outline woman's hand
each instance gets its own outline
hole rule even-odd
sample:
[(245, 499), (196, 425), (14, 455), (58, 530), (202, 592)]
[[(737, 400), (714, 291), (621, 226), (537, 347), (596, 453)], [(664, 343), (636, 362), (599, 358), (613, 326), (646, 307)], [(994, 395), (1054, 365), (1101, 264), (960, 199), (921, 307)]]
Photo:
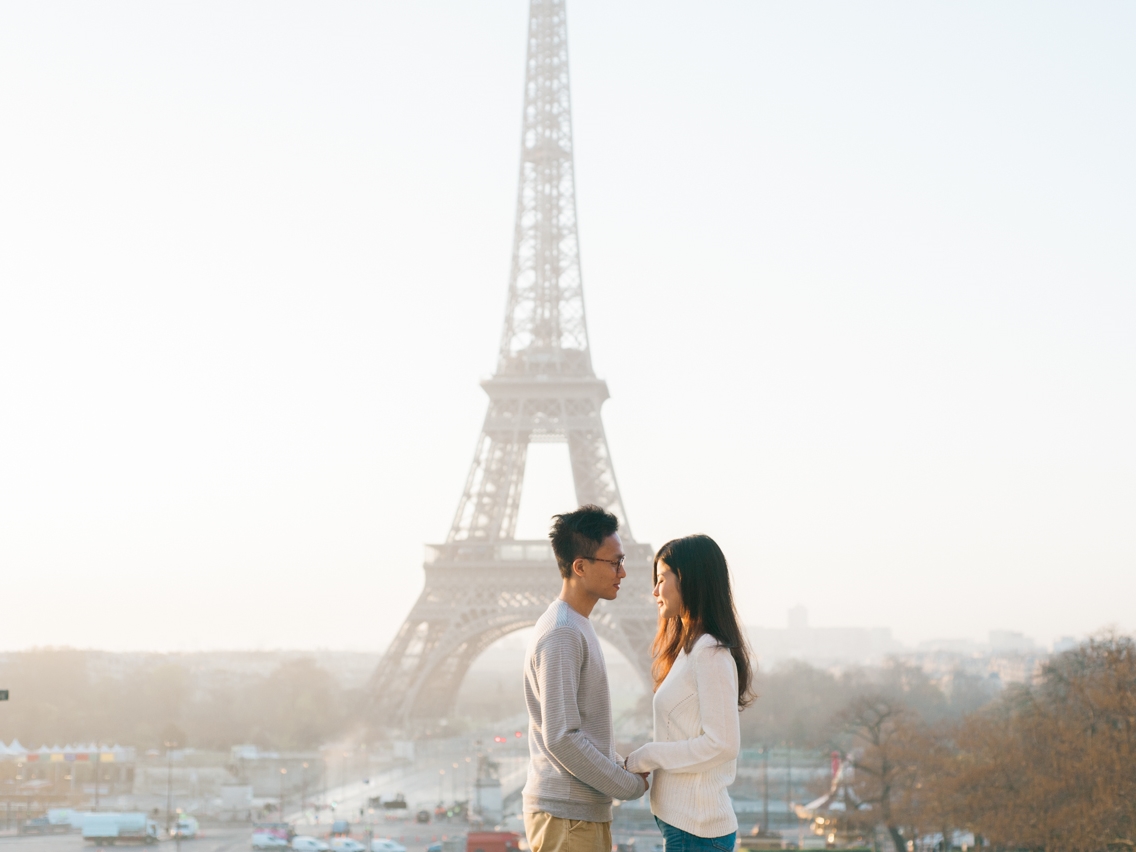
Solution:
[(649, 774), (651, 767), (644, 767), (641, 762), (643, 746), (630, 754), (625, 758), (624, 767), (635, 774), (645, 775)]

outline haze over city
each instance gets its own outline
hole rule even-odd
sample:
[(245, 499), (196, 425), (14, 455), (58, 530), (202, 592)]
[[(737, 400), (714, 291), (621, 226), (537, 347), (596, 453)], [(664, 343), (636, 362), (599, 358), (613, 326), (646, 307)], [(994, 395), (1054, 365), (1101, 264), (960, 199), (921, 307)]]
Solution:
[[(613, 393), (602, 415), (635, 538), (654, 545), (697, 530), (715, 536), (730, 560), (744, 622), (779, 628), (791, 606), (807, 605), (813, 626), (888, 627), (903, 644), (1016, 630), (1045, 643), (1114, 625), (1130, 633), (1136, 582), (1136, 304), (1133, 8), (1128, 4), (618, 4), (573, 0), (570, 21), (577, 199), (592, 360)], [(0, 29), (0, 282), (0, 567), (4, 577), (0, 651), (52, 645), (118, 650), (325, 648), (382, 651), (422, 589), (423, 547), (447, 533), (487, 404), (478, 383), (494, 370), (513, 235), (526, 3), (485, 4), (7, 4)], [(551, 513), (575, 506), (564, 445), (531, 448), (517, 536), (544, 536)]]

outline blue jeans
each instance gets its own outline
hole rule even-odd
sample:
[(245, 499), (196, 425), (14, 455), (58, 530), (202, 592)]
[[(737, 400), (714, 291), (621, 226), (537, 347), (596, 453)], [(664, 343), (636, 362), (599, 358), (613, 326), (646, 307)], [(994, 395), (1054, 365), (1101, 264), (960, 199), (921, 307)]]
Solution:
[(664, 841), (664, 852), (734, 852), (736, 844), (736, 832), (716, 838), (703, 838), (692, 834), (670, 825), (655, 817), (655, 821), (663, 835)]

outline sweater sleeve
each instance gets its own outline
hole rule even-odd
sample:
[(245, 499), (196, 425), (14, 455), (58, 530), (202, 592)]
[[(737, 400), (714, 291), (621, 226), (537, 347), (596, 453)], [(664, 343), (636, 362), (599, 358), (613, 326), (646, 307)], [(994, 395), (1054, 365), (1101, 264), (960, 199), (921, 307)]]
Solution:
[(729, 649), (714, 645), (695, 648), (693, 665), (702, 731), (699, 736), (685, 740), (649, 743), (632, 752), (627, 759), (627, 768), (635, 773), (660, 769), (682, 773), (702, 772), (737, 758), (740, 748), (740, 729), (737, 668)]
[(539, 640), (533, 654), (533, 673), (539, 697), (544, 744), (548, 751), (572, 776), (608, 796), (625, 800), (637, 799), (645, 793), (643, 779), (614, 762), (598, 750), (582, 730), (578, 698), (584, 650), (582, 636), (572, 629), (558, 629), (549, 632)]

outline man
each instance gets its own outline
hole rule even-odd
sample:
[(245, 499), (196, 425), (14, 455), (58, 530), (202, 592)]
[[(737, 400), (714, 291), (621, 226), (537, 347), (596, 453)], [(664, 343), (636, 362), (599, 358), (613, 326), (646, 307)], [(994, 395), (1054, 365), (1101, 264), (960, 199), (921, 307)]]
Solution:
[(611, 848), (612, 799), (638, 799), (648, 788), (646, 776), (628, 772), (614, 749), (614, 730), (605, 661), (589, 616), (598, 600), (615, 600), (626, 572), (616, 516), (589, 504), (569, 513), (555, 516), (550, 538), (562, 578), (562, 591), (538, 621), (525, 660), (524, 687), (529, 716), (530, 767), (522, 798), (526, 831), (532, 852), (609, 852)]

